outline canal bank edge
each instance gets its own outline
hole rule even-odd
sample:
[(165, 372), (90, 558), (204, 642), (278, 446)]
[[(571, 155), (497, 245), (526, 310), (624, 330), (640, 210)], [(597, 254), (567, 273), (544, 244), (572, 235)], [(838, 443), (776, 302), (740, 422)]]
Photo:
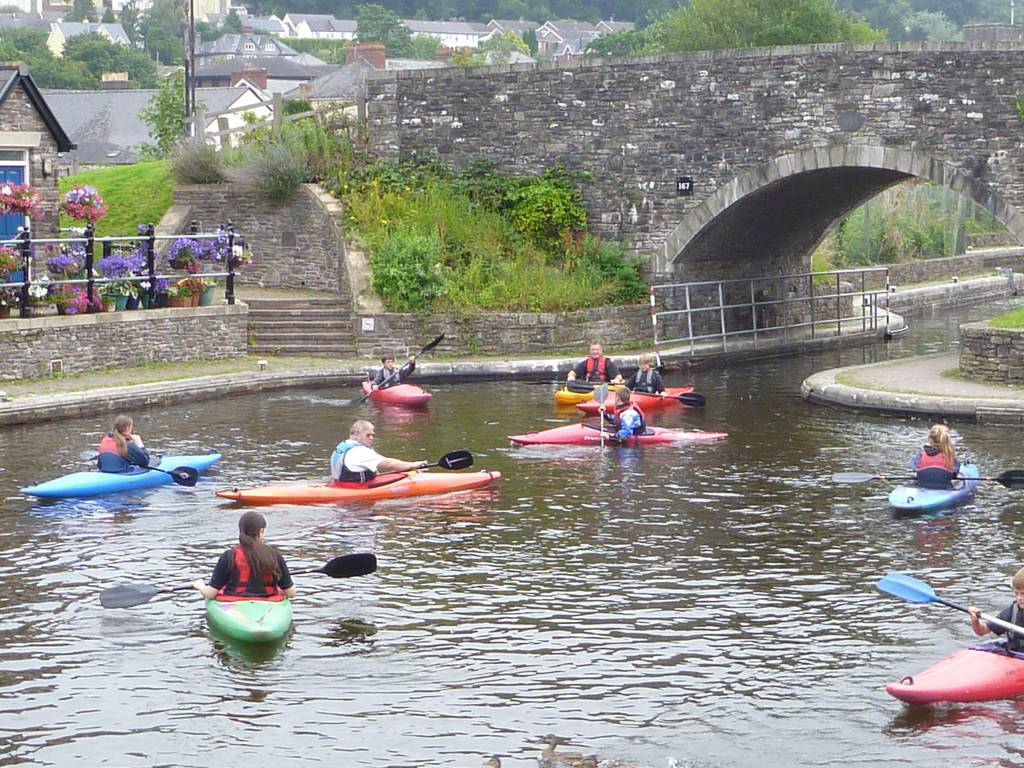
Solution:
[(998, 385), (966, 381), (947, 374), (957, 368), (958, 352), (954, 351), (862, 365), (830, 369), (813, 374), (804, 380), (801, 386), (801, 395), (807, 402), (884, 414), (931, 418), (940, 417), (977, 421), (982, 423), (1014, 425), (1024, 424), (1024, 390)]

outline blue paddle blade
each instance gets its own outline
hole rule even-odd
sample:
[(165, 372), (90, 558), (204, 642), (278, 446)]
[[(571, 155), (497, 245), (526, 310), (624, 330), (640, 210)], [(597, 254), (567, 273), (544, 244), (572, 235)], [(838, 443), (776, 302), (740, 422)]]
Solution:
[(877, 582), (876, 587), (881, 591), (911, 602), (920, 603), (937, 602), (939, 601), (932, 588), (926, 583), (905, 574), (897, 573), (889, 573)]

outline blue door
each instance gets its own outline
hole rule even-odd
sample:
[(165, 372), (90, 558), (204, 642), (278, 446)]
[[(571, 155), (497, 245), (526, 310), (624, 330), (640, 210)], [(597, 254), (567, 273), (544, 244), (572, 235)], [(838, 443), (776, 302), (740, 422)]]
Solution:
[[(0, 240), (12, 239), (17, 233), (19, 228), (25, 226), (25, 216), (18, 214), (0, 215)], [(0, 183), (20, 184), (24, 182), (24, 166), (0, 166)]]

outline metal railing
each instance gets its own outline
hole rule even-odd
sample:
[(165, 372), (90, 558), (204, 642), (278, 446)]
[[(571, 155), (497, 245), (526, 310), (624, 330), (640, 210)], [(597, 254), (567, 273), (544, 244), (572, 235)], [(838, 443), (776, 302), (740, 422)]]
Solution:
[[(239, 237), (230, 221), (225, 222), (219, 231), (211, 233), (199, 232), (199, 222), (192, 220), (188, 234), (156, 235), (154, 224), (140, 225), (140, 234), (136, 236), (110, 236), (96, 239), (92, 225), (61, 230), (74, 232), (75, 236), (52, 238), (32, 238), (28, 228), (22, 228), (14, 238), (0, 241), (0, 247), (7, 246), (17, 249), (21, 260), (21, 281), (0, 282), (0, 290), (13, 289), (19, 292), (19, 315), (24, 318), (32, 315), (31, 289), (34, 285), (57, 286), (85, 286), (87, 313), (99, 312), (96, 297), (97, 287), (113, 283), (138, 283), (144, 285), (147, 298), (145, 308), (157, 308), (158, 281), (184, 279), (225, 278), (225, 300), (232, 306), (235, 302), (235, 280), (238, 273), (234, 266), (233, 249)], [(227, 271), (190, 273), (185, 272), (157, 273), (158, 242), (176, 240), (183, 237), (198, 241), (226, 238), (224, 265)], [(84, 252), (84, 277), (76, 278), (52, 279), (47, 276), (44, 280), (35, 278), (35, 250), (36, 246), (58, 248), (80, 244)], [(130, 243), (141, 248), (145, 256), (145, 273), (108, 277), (96, 273), (97, 244), (101, 260), (112, 255), (115, 249)]]
[(802, 333), (804, 338), (816, 338), (823, 333), (842, 336), (844, 325), (860, 324), (860, 332), (880, 328), (880, 315), (884, 315), (884, 326), (888, 327), (889, 269), (884, 267), (799, 273), (776, 276), (654, 285), (650, 286), (650, 301), (655, 351), (660, 354), (660, 345), (689, 343), (691, 356), (698, 342), (718, 341), (722, 351), (728, 351), (730, 341), (740, 337), (749, 338), (755, 350), (767, 339), (786, 342)]

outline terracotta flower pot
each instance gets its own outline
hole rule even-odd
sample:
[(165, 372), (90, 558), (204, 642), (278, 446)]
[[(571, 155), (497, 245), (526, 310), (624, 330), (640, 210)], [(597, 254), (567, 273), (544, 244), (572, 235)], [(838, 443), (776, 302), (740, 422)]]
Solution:
[(168, 297), (167, 304), (168, 307), (176, 308), (185, 307), (187, 301), (190, 306), (190, 297)]
[(11, 314), (11, 306), (6, 305), (4, 306), (0, 306), (0, 319), (5, 319), (10, 318)]

